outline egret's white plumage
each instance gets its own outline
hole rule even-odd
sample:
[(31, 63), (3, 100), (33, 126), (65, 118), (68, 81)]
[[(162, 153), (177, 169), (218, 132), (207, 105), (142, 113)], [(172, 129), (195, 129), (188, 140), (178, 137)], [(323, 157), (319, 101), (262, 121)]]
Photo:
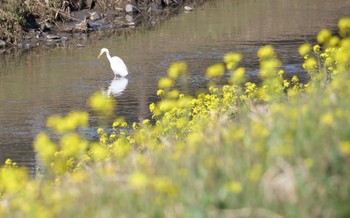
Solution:
[(98, 59), (103, 53), (106, 53), (106, 55), (110, 63), (110, 65), (115, 75), (119, 75), (123, 77), (124, 77), (128, 74), (128, 70), (123, 60), (120, 58), (116, 56), (112, 57), (110, 56), (109, 51), (107, 48), (102, 48), (99, 57), (98, 55)]

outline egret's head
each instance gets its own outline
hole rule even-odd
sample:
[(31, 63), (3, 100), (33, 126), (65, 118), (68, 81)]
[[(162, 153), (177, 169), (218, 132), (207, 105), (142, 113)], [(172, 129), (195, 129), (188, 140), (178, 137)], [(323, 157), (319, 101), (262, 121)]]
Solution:
[(102, 48), (98, 57), (96, 58), (99, 58), (103, 53), (108, 52), (108, 49), (106, 48)]

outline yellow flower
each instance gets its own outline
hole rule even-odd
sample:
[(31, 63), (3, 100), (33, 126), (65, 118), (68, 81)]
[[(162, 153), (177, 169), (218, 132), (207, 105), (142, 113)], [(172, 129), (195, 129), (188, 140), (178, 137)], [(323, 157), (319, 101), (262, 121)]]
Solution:
[(157, 96), (161, 96), (164, 95), (164, 91), (161, 89), (160, 88), (157, 92)]
[(161, 89), (167, 89), (173, 86), (174, 85), (174, 81), (170, 78), (164, 77), (166, 78), (161, 78), (158, 83), (158, 87)]
[(149, 109), (151, 113), (153, 112), (156, 107), (155, 103), (152, 103), (149, 105)]
[(334, 117), (332, 113), (331, 112), (327, 112), (323, 114), (320, 118), (321, 123), (322, 123), (329, 126), (333, 124), (334, 124)]
[(244, 81), (245, 75), (245, 68), (241, 67), (237, 68), (232, 74), (230, 80), (230, 82), (234, 84), (235, 83), (240, 83)]
[(97, 143), (95, 143), (91, 145), (90, 153), (93, 159), (99, 161), (99, 160), (103, 160), (107, 158), (108, 154), (108, 152), (105, 147)]
[(156, 191), (160, 193), (164, 193), (172, 195), (175, 195), (177, 192), (177, 190), (170, 177), (156, 177), (152, 179), (151, 184), (152, 186), (155, 190)]
[(338, 22), (339, 34), (343, 37), (347, 37), (349, 33), (350, 29), (350, 18), (343, 18)]
[(309, 43), (305, 43), (300, 46), (298, 52), (299, 50), (299, 54), (302, 56), (306, 56), (304, 55), (308, 54), (311, 49), (311, 45)]
[(180, 93), (179, 90), (175, 89), (173, 90), (171, 90), (171, 91), (167, 93), (167, 97), (170, 98), (174, 99), (178, 98)]
[(34, 147), (39, 157), (44, 164), (48, 165), (51, 159), (52, 160), (53, 159), (55, 154), (57, 151), (57, 147), (55, 143), (50, 140), (48, 136), (44, 133), (43, 132), (38, 134), (34, 142)]
[(316, 53), (320, 52), (320, 48), (321, 49), (320, 45), (317, 44), (313, 46), (313, 51)]
[(224, 61), (228, 70), (231, 70), (237, 66), (238, 62), (240, 62), (242, 58), (242, 55), (238, 53), (229, 53), (224, 56)]
[(236, 181), (231, 181), (225, 184), (225, 188), (228, 192), (237, 193), (235, 194), (240, 193), (242, 192), (242, 186), (240, 182)]
[(47, 120), (47, 127), (53, 130), (58, 133), (64, 133), (66, 130), (67, 132), (66, 123), (64, 119), (64, 118), (58, 115), (52, 115), (54, 116), (50, 116)]
[(125, 118), (120, 117), (120, 118), (115, 119), (112, 125), (113, 128), (116, 128), (120, 126), (121, 127), (126, 127), (127, 125), (127, 124), (124, 119)]
[(321, 44), (325, 43), (330, 39), (332, 35), (331, 31), (327, 29), (324, 29), (320, 31), (317, 36), (317, 42)]
[(258, 181), (260, 178), (262, 174), (262, 165), (260, 164), (255, 164), (247, 173), (248, 179), (254, 182)]
[(129, 177), (128, 182), (129, 186), (133, 187), (131, 188), (142, 189), (149, 185), (149, 180), (147, 176), (144, 173), (140, 172), (133, 172)]
[(308, 59), (304, 62), (303, 66), (305, 70), (311, 70), (317, 68), (317, 62), (314, 58), (310, 58)]
[(305, 158), (307, 159), (304, 159), (304, 166), (308, 168), (311, 168), (314, 164), (314, 163), (313, 159), (309, 158)]
[(118, 157), (125, 157), (132, 149), (130, 144), (125, 141), (125, 139), (119, 139), (112, 145), (114, 146), (113, 149), (113, 153)]
[(340, 41), (339, 37), (337, 36), (332, 36), (329, 41), (328, 40), (327, 46), (332, 47), (334, 47), (338, 45)]
[(168, 70), (168, 76), (171, 78), (176, 79), (179, 75), (183, 75), (185, 74), (187, 70), (187, 66), (186, 63), (182, 62), (176, 62), (172, 64), (171, 65)]
[(288, 88), (290, 86), (290, 82), (286, 80), (283, 80), (283, 87)]
[(99, 92), (96, 92), (90, 97), (88, 102), (90, 107), (97, 112), (105, 115), (109, 115), (113, 114), (113, 111), (115, 107), (116, 101), (115, 103), (115, 99), (106, 97)]
[(167, 111), (175, 107), (176, 105), (176, 101), (174, 100), (164, 100), (160, 102), (158, 107), (159, 109), (159, 110), (163, 111)]
[(224, 74), (225, 70), (225, 68), (223, 64), (215, 64), (207, 68), (206, 72), (206, 76), (207, 78), (211, 78), (221, 76)]
[(60, 145), (62, 146), (62, 150), (66, 156), (75, 156), (83, 154), (88, 145), (87, 141), (84, 140), (80, 138), (78, 134), (74, 133), (70, 134), (68, 134), (63, 136), (60, 141)]
[(276, 56), (275, 55), (275, 53), (273, 47), (271, 45), (267, 45), (265, 46), (264, 46), (259, 49), (257, 54), (260, 59), (268, 58)]
[(147, 125), (151, 122), (150, 121), (149, 119), (144, 119), (142, 122), (142, 124)]
[(343, 141), (339, 143), (339, 148), (342, 154), (345, 155), (350, 155), (350, 141)]
[(284, 70), (280, 69), (282, 70), (280, 70), (276, 73), (281, 77), (283, 77), (284, 73), (285, 73)]
[(23, 168), (17, 168), (7, 167), (5, 168), (1, 168), (0, 171), (0, 191), (2, 195), (5, 191), (5, 193), (12, 194), (21, 191), (25, 190), (25, 187), (28, 182), (28, 175), (27, 171)]
[(292, 78), (292, 81), (294, 84), (299, 82), (299, 80), (298, 76), (294, 75)]
[(98, 128), (97, 131), (98, 134), (101, 135), (104, 133), (104, 129), (102, 128)]

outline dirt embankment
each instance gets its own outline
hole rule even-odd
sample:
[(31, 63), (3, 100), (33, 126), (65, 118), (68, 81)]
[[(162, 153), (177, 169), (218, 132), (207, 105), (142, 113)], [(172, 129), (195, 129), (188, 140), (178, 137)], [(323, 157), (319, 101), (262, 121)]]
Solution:
[(172, 16), (183, 10), (190, 10), (205, 2), (207, 0), (22, 0), (18, 1), (8, 0), (0, 0), (0, 45), (1, 53), (10, 47), (18, 47), (28, 49), (42, 45), (63, 45), (72, 38), (86, 37), (95, 32), (104, 33), (108, 32), (119, 33), (133, 29), (138, 26), (151, 27)]

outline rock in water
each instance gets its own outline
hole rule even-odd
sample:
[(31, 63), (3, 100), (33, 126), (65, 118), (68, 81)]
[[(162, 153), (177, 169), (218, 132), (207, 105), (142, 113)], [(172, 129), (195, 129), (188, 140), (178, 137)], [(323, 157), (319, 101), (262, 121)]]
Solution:
[(6, 45), (6, 43), (4, 41), (0, 40), (0, 47), (2, 47)]
[(171, 4), (172, 0), (163, 0), (164, 3), (168, 6)]
[(192, 11), (194, 9), (192, 7), (188, 6), (184, 6), (184, 9), (187, 11)]
[(90, 15), (90, 20), (95, 21), (102, 19), (102, 17), (101, 13), (97, 12), (92, 12)]
[(47, 37), (45, 38), (50, 39), (60, 39), (60, 36), (56, 35), (49, 34), (45, 36)]
[(125, 11), (130, 14), (135, 14), (139, 12), (139, 11), (136, 6), (135, 6), (131, 4), (127, 4), (125, 7)]

